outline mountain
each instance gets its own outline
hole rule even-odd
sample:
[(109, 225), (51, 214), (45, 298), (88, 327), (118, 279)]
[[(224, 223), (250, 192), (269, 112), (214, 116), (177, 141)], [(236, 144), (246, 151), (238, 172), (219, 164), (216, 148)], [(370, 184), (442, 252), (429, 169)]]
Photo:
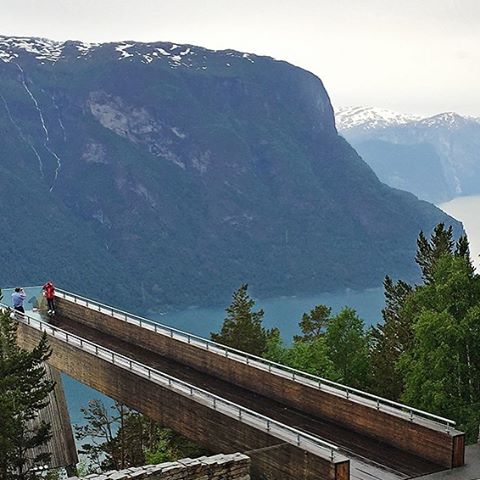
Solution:
[(336, 121), (336, 125), (339, 131), (346, 132), (353, 137), (360, 138), (364, 135), (368, 136), (370, 132), (377, 130), (382, 130), (393, 126), (404, 125), (420, 118), (413, 115), (406, 115), (386, 109), (367, 107), (345, 107), (338, 109), (335, 113)]
[(422, 199), (436, 203), (447, 201), (458, 196), (480, 194), (480, 122), (478, 118), (461, 116), (452, 112), (444, 113), (426, 118), (405, 115), (374, 108), (350, 107), (339, 109), (336, 114), (336, 124), (339, 131), (356, 149), (362, 157), (373, 169), (382, 181), (393, 187), (410, 191)]
[(245, 281), (252, 285), (255, 296), (287, 295), (379, 285), (386, 273), (414, 279), (419, 274), (412, 260), (419, 230), (429, 231), (439, 221), (451, 222), (459, 232), (461, 225), (430, 204), (380, 183), (376, 176), (335, 129), (334, 111), (321, 81), (311, 73), (281, 61), (231, 50), (213, 51), (191, 45), (127, 42), (94, 45), (70, 41), (62, 43), (42, 39), (0, 37), (0, 214), (3, 257), (0, 266), (0, 285), (37, 284), (50, 277), (66, 288), (129, 308), (144, 309), (162, 305), (228, 304), (232, 291)]

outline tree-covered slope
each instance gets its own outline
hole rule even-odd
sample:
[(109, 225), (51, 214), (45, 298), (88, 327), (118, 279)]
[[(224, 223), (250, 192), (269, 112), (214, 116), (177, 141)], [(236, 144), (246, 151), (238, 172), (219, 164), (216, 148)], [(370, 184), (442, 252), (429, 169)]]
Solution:
[(36, 39), (0, 38), (0, 121), (1, 245), (6, 254), (0, 265), (0, 284), (37, 283), (49, 276), (66, 287), (126, 306), (151, 307), (157, 304), (225, 303), (231, 292), (243, 282), (251, 283), (256, 295), (292, 294), (378, 285), (386, 273), (412, 278), (416, 273), (411, 261), (419, 229), (429, 230), (440, 221), (452, 221), (443, 212), (411, 195), (383, 185), (347, 142), (338, 136), (328, 95), (318, 77), (287, 63), (232, 51), (211, 51), (197, 47), (162, 43), (148, 44), (132, 43), (88, 45), (72, 41), (62, 44)]

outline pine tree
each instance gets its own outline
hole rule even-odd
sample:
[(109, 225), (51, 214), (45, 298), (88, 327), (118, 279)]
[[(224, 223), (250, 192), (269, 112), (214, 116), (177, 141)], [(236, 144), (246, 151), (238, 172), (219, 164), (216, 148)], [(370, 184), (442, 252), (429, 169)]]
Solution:
[(430, 239), (430, 241), (426, 238), (423, 232), (421, 231), (417, 240), (417, 248), (416, 261), (422, 272), (422, 276), (425, 283), (429, 283), (432, 278), (432, 271), (437, 260), (444, 255), (449, 255), (453, 253), (453, 248), (454, 244), (453, 237), (453, 229), (450, 225), (446, 230), (444, 224), (440, 223), (435, 227)]
[(122, 424), (127, 411), (126, 407), (117, 403), (111, 406), (111, 413), (101, 400), (95, 399), (90, 401), (87, 407), (82, 407), (81, 410), (85, 420), (84, 424), (75, 426), (75, 432), (77, 440), (89, 440), (82, 444), (80, 453), (86, 455), (89, 461), (90, 466), (95, 471), (99, 471), (111, 469), (122, 469), (128, 466), (125, 462), (124, 453), (124, 444), (121, 440), (115, 445), (115, 438), (116, 432)]
[(401, 280), (394, 282), (387, 276), (384, 281), (385, 299), (386, 305), (382, 312), (384, 323), (371, 328), (372, 343), (371, 347), (372, 367), (372, 388), (374, 393), (395, 400), (399, 400), (404, 388), (404, 370), (397, 369), (400, 356), (408, 351), (412, 344), (414, 337), (413, 326), (417, 312), (426, 307), (427, 299), (422, 296), (422, 292), (425, 286), (435, 282), (435, 273), (437, 269), (437, 265), (441, 259), (456, 257), (463, 259), (471, 277), (475, 272), (471, 261), (467, 235), (463, 235), (455, 242), (453, 238), (453, 231), (451, 227), (445, 228), (445, 224), (438, 224), (428, 240), (421, 231), (417, 240), (417, 247), (416, 262), (420, 266), (425, 285), (413, 287)]
[(299, 325), (303, 335), (294, 337), (294, 340), (299, 341), (299, 340), (308, 341), (312, 340), (324, 334), (331, 316), (331, 308), (321, 304), (316, 306), (308, 313), (304, 313), (300, 322)]
[(471, 260), (467, 235), (462, 235), (455, 243), (452, 230), (439, 223), (428, 240), (422, 232), (418, 236), (416, 260), (422, 271), (424, 283), (413, 287), (401, 281), (394, 282), (388, 277), (384, 281), (386, 305), (383, 311), (384, 323), (372, 328), (372, 340), (371, 355), (373, 367), (373, 392), (443, 416), (455, 419), (460, 428), (465, 430), (469, 440), (475, 440), (478, 436), (480, 383), (480, 276), (475, 273)]
[(80, 452), (88, 458), (88, 472), (100, 472), (114, 469), (119, 470), (132, 467), (165, 462), (187, 457), (199, 456), (209, 452), (194, 443), (141, 414), (117, 402), (108, 409), (101, 400), (96, 399), (89, 402), (88, 406), (81, 409), (86, 423), (75, 426), (77, 440), (83, 441)]
[(401, 280), (394, 282), (386, 275), (384, 282), (385, 307), (382, 311), (383, 323), (371, 327), (372, 388), (374, 393), (398, 401), (403, 390), (403, 377), (396, 367), (401, 354), (408, 349), (411, 344), (413, 336), (412, 327), (412, 319), (405, 309), (406, 303), (414, 288)]
[(470, 275), (473, 276), (475, 271), (471, 258), (470, 254), (470, 250), (468, 238), (466, 234), (462, 234), (459, 238), (456, 243), (454, 254), (456, 257), (460, 257), (465, 259), (469, 269)]
[(211, 333), (212, 340), (227, 346), (255, 355), (260, 356), (264, 353), (266, 349), (269, 332), (262, 326), (262, 322), (264, 314), (263, 310), (253, 311), (255, 304), (254, 300), (248, 296), (248, 284), (243, 284), (238, 290), (234, 292), (231, 305), (226, 309), (227, 315), (219, 333)]
[(54, 389), (54, 383), (47, 379), (43, 363), (49, 358), (51, 351), (48, 345), (45, 333), (38, 345), (31, 351), (27, 351), (19, 347), (16, 342), (17, 325), (8, 312), (0, 313), (0, 469), (0, 480), (28, 480), (36, 477), (31, 467), (43, 465), (49, 461), (50, 453), (43, 453), (33, 454), (34, 449), (43, 445), (51, 437), (50, 424), (33, 422), (39, 411), (48, 404), (48, 394)]
[(470, 251), (469, 242), (466, 234), (462, 234), (459, 238), (457, 242), (456, 241), (455, 255), (458, 256), (462, 257), (466, 259), (470, 262)]

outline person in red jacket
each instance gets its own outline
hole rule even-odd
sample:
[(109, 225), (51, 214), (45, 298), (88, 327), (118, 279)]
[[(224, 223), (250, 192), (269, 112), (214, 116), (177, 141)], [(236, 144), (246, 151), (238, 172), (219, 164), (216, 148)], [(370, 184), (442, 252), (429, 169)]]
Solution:
[(47, 301), (48, 307), (48, 314), (52, 314), (52, 316), (55, 312), (55, 304), (54, 300), (55, 294), (55, 289), (54, 285), (52, 281), (48, 281), (44, 286), (43, 284), (43, 293)]

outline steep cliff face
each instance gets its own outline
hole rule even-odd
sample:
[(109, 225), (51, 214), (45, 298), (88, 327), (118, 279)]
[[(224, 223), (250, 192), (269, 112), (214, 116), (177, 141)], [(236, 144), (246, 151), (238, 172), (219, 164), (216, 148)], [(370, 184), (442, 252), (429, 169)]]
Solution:
[(216, 52), (188, 45), (127, 43), (91, 45), (76, 42), (58, 43), (36, 39), (4, 38), (0, 38), (0, 121), (1, 217), (4, 223), (3, 248), (8, 252), (0, 267), (1, 284), (32, 283), (49, 276), (69, 288), (128, 306), (227, 302), (231, 291), (242, 282), (250, 282), (258, 295), (296, 294), (341, 288), (377, 285), (386, 273), (411, 277), (417, 273), (412, 261), (418, 230), (429, 230), (439, 221), (455, 222), (433, 206), (417, 200), (411, 195), (385, 187), (336, 131), (331, 103), (321, 81), (310, 73), (278, 60), (232, 51)]

